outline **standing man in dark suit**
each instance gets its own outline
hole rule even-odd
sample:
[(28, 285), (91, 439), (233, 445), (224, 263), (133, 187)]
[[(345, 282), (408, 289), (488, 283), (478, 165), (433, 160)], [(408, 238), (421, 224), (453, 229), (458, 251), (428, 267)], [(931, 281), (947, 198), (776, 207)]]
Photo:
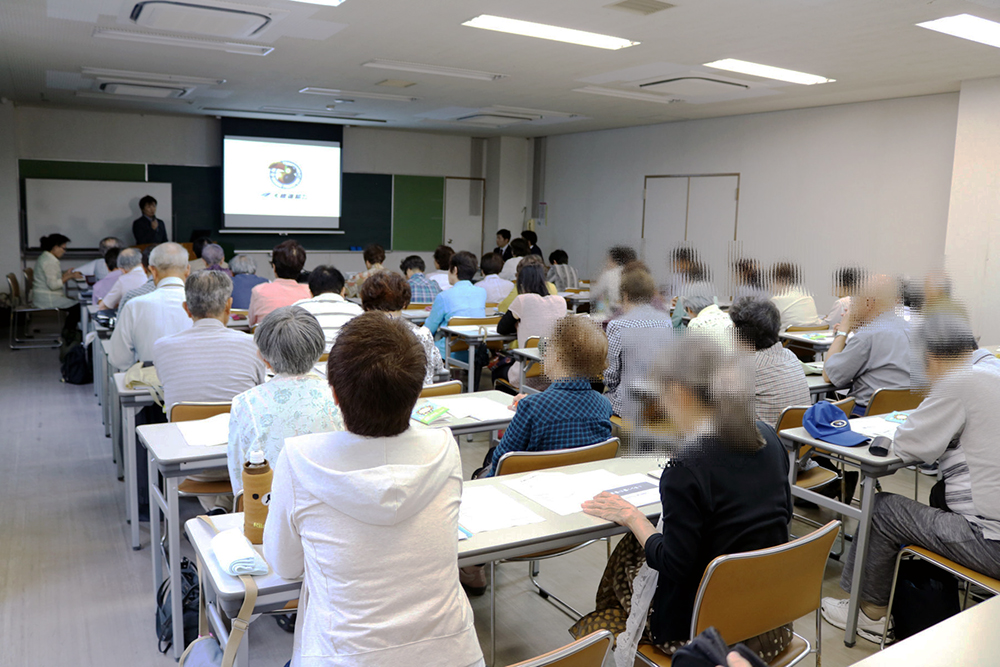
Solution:
[(529, 254), (534, 254), (544, 258), (542, 251), (537, 245), (537, 235), (534, 231), (528, 230), (523, 230), (520, 236), (529, 242), (530, 248)]
[(497, 231), (496, 240), (498, 245), (493, 252), (501, 256), (506, 261), (514, 256), (510, 247), (511, 233), (508, 229), (501, 229)]
[(143, 215), (133, 221), (132, 228), (136, 245), (140, 245), (152, 243), (163, 243), (168, 241), (165, 223), (156, 217), (157, 200), (150, 195), (146, 195), (138, 202)]

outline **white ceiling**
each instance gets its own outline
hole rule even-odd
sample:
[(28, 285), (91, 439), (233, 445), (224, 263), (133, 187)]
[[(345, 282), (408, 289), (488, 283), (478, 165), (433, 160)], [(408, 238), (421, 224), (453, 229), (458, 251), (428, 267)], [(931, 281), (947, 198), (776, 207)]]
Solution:
[[(137, 25), (129, 17), (138, 0), (1, 0), (0, 5), (0, 95), (21, 104), (217, 115), (248, 115), (286, 120), (294, 117), (259, 113), (263, 107), (347, 115), (351, 124), (487, 135), (534, 136), (957, 91), (962, 80), (1000, 76), (1000, 50), (916, 27), (915, 23), (965, 12), (1000, 22), (1000, 0), (674, 0), (675, 7), (648, 16), (607, 8), (613, 0), (349, 0), (335, 8), (283, 0), (248, 0), (227, 8), (268, 15), (271, 21), (255, 35), (234, 37), (231, 41), (274, 48), (267, 56), (94, 37), (97, 27), (185, 36), (185, 23), (169, 12), (160, 15), (169, 30), (148, 27), (149, 13)], [(608, 34), (641, 42), (639, 46), (611, 51), (473, 29), (460, 25), (482, 12)], [(101, 92), (100, 85), (110, 80), (142, 83), (142, 76), (83, 74), (86, 67), (204, 79), (179, 84), (186, 92), (178, 98), (129, 97)], [(700, 64), (724, 58), (735, 58), (822, 75), (837, 82), (814, 86), (786, 84), (703, 68)], [(364, 67), (375, 58), (501, 73), (503, 78), (487, 81)], [(336, 97), (298, 93), (305, 86), (418, 98), (410, 102), (356, 98), (327, 112)], [(260, 20), (217, 21), (205, 30), (254, 29)], [(386, 78), (416, 83), (404, 88), (375, 85)], [(679, 77), (683, 81), (644, 87), (640, 84)], [(741, 85), (712, 84), (691, 77), (707, 77)], [(223, 0), (177, 0), (190, 3), (225, 4)], [(189, 34), (194, 39), (225, 41), (217, 36)], [(170, 7), (150, 5), (143, 9), (162, 12)], [(483, 126), (491, 118), (504, 127)]]

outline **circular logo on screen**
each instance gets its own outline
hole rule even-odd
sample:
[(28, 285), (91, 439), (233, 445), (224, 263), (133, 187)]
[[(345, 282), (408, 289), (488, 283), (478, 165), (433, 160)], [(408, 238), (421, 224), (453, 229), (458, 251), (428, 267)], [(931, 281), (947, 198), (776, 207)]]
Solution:
[(276, 186), (283, 189), (291, 189), (299, 185), (302, 179), (302, 169), (296, 164), (289, 161), (280, 161), (269, 164), (269, 173), (271, 182)]

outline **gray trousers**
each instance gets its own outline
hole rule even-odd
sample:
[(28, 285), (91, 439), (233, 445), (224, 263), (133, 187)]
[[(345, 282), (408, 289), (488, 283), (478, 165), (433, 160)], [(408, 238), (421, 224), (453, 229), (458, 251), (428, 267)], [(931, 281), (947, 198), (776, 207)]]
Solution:
[[(874, 503), (863, 582), (860, 598), (875, 605), (884, 606), (888, 604), (896, 557), (903, 546), (914, 545), (922, 547), (982, 574), (1000, 579), (1000, 541), (984, 539), (980, 528), (970, 523), (962, 515), (929, 507), (905, 497), (888, 493), (877, 493), (874, 498)], [(854, 540), (842, 573), (841, 584), (845, 591), (850, 592), (858, 542)]]

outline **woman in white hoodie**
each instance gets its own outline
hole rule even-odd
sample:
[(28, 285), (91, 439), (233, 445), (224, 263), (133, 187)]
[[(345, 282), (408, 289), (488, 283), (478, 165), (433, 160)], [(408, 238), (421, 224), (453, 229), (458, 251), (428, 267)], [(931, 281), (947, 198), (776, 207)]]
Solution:
[(356, 317), (343, 327), (328, 360), (328, 378), (348, 431), (307, 435), (286, 440), (275, 468), (270, 509), (264, 532), (264, 554), (276, 573), (287, 578), (303, 577), (291, 667), (345, 666), (360, 667), (462, 667), (484, 664), (469, 603), (459, 584), (457, 561), (457, 526), (463, 479), (458, 447), (449, 429), (412, 429), (408, 418), (423, 386), (425, 355), (421, 344), (405, 324), (374, 311)]

